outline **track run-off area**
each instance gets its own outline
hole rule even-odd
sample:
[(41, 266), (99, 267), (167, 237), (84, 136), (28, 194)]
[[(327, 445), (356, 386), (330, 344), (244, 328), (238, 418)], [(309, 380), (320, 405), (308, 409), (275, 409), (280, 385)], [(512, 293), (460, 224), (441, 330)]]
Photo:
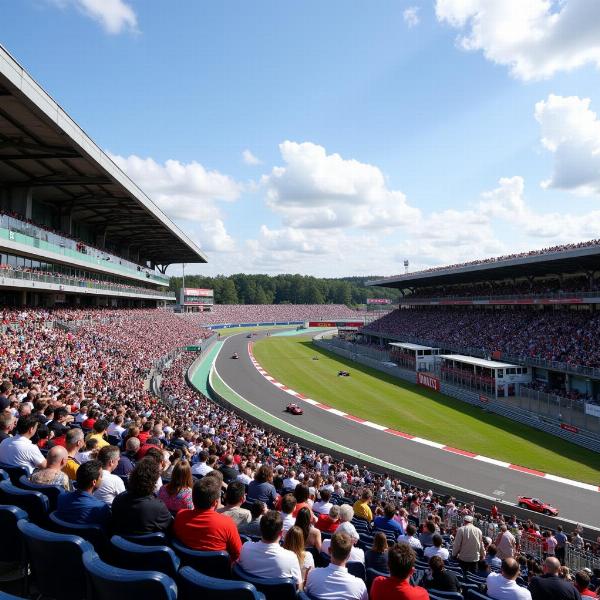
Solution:
[[(377, 386), (376, 381), (386, 381), (383, 375), (319, 350), (305, 337), (265, 337), (262, 331), (260, 336), (253, 337), (253, 350), (256, 358), (272, 377), (312, 399), (334, 407), (333, 413), (300, 400), (305, 415), (295, 416), (287, 414), (283, 409), (293, 398), (284, 390), (275, 386), (258, 371), (248, 352), (249, 339), (243, 334), (226, 339), (214, 361), (214, 372), (232, 392), (254, 407), (297, 430), (306, 432), (309, 441), (318, 439), (369, 457), (375, 457), (387, 464), (487, 497), (495, 497), (514, 503), (518, 495), (538, 496), (559, 508), (564, 519), (583, 523), (595, 528), (600, 526), (600, 494), (595, 487), (581, 488), (556, 480), (545, 479), (526, 472), (510, 470), (502, 466), (476, 460), (468, 456), (442, 451), (438, 448), (382, 432), (336, 414), (343, 411), (363, 418), (375, 403), (372, 397), (364, 397), (350, 410), (347, 405), (338, 405), (330, 398), (321, 397), (308, 385), (314, 380), (323, 380), (324, 389), (344, 390), (343, 385), (357, 380), (359, 375), (367, 377), (368, 385)], [(308, 363), (307, 369), (295, 382), (263, 363), (272, 349), (276, 357), (275, 366), (290, 363)], [(387, 384), (422, 395), (420, 409), (429, 402), (444, 404), (463, 403), (442, 397), (430, 399), (428, 391), (395, 381)], [(578, 473), (579, 480), (591, 479), (598, 470), (598, 456), (585, 450), (581, 462), (588, 469), (589, 477), (584, 478)], [(440, 435), (422, 436), (466, 450), (474, 435), (464, 428), (458, 444), (451, 444)], [(438, 434), (458, 430), (459, 424), (448, 417)], [(563, 441), (552, 438), (542, 448), (549, 453), (554, 452)], [(337, 372), (341, 368), (351, 371), (351, 378), (337, 378)], [(527, 428), (522, 437), (531, 442), (537, 431)], [(534, 468), (524, 454), (515, 463)], [(478, 421), (495, 416), (482, 412), (471, 418)], [(338, 396), (346, 400), (353, 395), (347, 385), (344, 394)], [(397, 428), (410, 434), (409, 421)], [(464, 405), (456, 408), (460, 413), (472, 410)], [(330, 380), (320, 371), (332, 370)], [(295, 347), (302, 349), (297, 357), (291, 350)], [(230, 359), (234, 351), (238, 353), (239, 360)], [(494, 452), (480, 452), (495, 459)], [(548, 468), (546, 472), (556, 474), (556, 469)], [(567, 443), (578, 453), (580, 448)], [(382, 419), (373, 419), (374, 423), (382, 423)], [(508, 420), (509, 427), (518, 425)], [(571, 456), (574, 465), (580, 464)], [(570, 472), (570, 479), (578, 478)], [(285, 341), (290, 343), (287, 351)], [(385, 425), (393, 427), (389, 421)]]

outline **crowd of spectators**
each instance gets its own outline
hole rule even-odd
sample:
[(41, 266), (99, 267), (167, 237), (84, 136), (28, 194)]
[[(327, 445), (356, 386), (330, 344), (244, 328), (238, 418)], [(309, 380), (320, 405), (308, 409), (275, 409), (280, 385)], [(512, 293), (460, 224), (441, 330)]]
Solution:
[[(560, 544), (550, 543), (563, 533), (542, 533), (537, 525), (493, 512), (480, 541), (482, 556), (470, 560), (467, 534), (456, 527), (461, 519), (483, 519), (474, 506), (402, 483), (399, 479), (317, 452), (251, 423), (187, 386), (182, 375), (198, 355), (183, 351), (162, 373), (163, 402), (148, 392), (147, 377), (153, 362), (174, 348), (188, 344), (211, 332), (199, 328), (195, 320), (165, 311), (64, 311), (63, 318), (79, 325), (72, 332), (51, 326), (56, 314), (40, 311), (4, 312), (0, 348), (0, 462), (26, 468), (34, 480), (57, 483), (66, 489), (77, 488), (59, 498), (58, 517), (70, 522), (100, 525), (107, 532), (126, 536), (166, 530), (190, 548), (201, 550), (225, 550), (247, 570), (267, 576), (291, 576), (314, 597), (367, 598), (366, 585), (348, 573), (345, 566), (349, 560), (387, 567), (391, 577), (377, 579), (371, 589), (371, 599), (401, 598), (415, 572), (415, 551), (430, 562), (432, 577), (442, 580), (436, 558), (445, 557), (448, 548), (467, 571), (481, 559), (522, 559), (521, 550), (536, 537), (547, 555), (559, 556)], [(365, 549), (357, 529), (359, 522), (387, 531), (387, 537)], [(540, 574), (541, 564), (525, 560), (520, 570), (521, 578)], [(311, 549), (326, 551), (330, 565), (317, 567)], [(570, 542), (585, 547), (577, 531)], [(428, 598), (424, 588), (412, 588), (421, 594), (408, 597)], [(242, 536), (254, 536), (242, 546)], [(492, 539), (499, 551), (493, 556)], [(587, 549), (600, 551), (597, 543)]]
[(576, 366), (600, 368), (600, 347), (596, 341), (600, 334), (600, 315), (588, 311), (558, 310), (533, 311), (529, 310), (497, 310), (439, 309), (402, 309), (396, 310), (367, 325), (361, 332), (390, 336), (407, 341), (420, 341), (442, 348), (471, 348), (492, 356), (493, 352), (501, 352), (503, 356), (521, 360), (538, 359)]

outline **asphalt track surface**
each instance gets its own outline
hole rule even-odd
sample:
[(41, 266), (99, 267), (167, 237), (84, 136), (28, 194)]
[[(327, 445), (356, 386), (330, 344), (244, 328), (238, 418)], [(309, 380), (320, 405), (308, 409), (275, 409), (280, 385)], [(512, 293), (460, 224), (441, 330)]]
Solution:
[[(246, 335), (237, 335), (226, 340), (216, 360), (216, 367), (221, 378), (234, 390), (248, 401), (285, 421), (303, 429), (344, 446), (416, 472), (471, 491), (489, 496), (496, 496), (493, 491), (500, 490), (505, 492), (503, 500), (514, 503), (518, 495), (538, 497), (558, 508), (562, 518), (589, 525), (595, 528), (600, 527), (600, 493), (587, 490), (511, 470), (446, 452), (373, 430), (300, 401), (305, 413), (301, 416), (293, 416), (284, 411), (285, 406), (295, 398), (269, 383), (256, 369), (251, 362), (248, 353), (248, 341)], [(238, 353), (239, 360), (230, 359), (234, 351)], [(265, 336), (255, 334), (254, 341)], [(530, 513), (532, 519), (537, 514)]]

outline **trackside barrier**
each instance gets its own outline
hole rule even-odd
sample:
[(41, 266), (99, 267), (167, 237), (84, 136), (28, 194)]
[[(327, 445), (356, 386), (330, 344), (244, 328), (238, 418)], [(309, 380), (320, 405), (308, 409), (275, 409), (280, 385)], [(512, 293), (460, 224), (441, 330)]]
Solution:
[(205, 327), (212, 330), (227, 329), (237, 328), (254, 327), (271, 327), (275, 326), (304, 325), (304, 321), (287, 321), (283, 322), (261, 322), (243, 323), (231, 324), (233, 323), (219, 324), (208, 325)]

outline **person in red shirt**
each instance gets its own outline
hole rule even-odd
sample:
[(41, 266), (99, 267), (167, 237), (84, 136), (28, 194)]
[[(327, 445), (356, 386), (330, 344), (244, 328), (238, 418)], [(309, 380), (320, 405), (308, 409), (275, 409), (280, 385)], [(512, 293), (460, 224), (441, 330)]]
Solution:
[(173, 529), (176, 538), (187, 547), (197, 550), (206, 551), (227, 551), (232, 562), (236, 561), (239, 557), (242, 544), (236, 525), (231, 517), (216, 512), (219, 503), (221, 488), (219, 479), (215, 477), (204, 477), (200, 480), (195, 482), (192, 492), (194, 509), (184, 509), (179, 511), (176, 516)]
[(374, 579), (370, 593), (370, 600), (429, 600), (429, 595), (426, 589), (419, 586), (411, 586), (409, 580), (415, 570), (414, 566), (416, 561), (416, 556), (414, 550), (407, 544), (399, 543), (388, 549), (388, 565), (390, 573), (390, 577), (380, 576)]
[(323, 532), (330, 533), (334, 533), (340, 523), (339, 520), (339, 506), (333, 505), (330, 510), (328, 515), (323, 514), (319, 515), (316, 525), (317, 529)]
[(595, 592), (589, 589), (591, 579), (588, 573), (584, 570), (581, 570), (575, 573), (575, 586), (577, 590), (578, 590), (582, 597), (587, 597), (598, 598)]

